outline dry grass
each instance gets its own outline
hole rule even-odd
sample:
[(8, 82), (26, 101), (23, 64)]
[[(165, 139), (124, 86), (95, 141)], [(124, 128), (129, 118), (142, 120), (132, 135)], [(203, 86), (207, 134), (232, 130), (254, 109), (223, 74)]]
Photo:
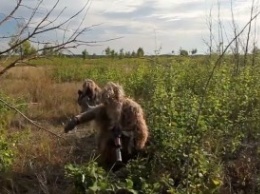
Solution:
[(4, 193), (71, 193), (71, 188), (64, 178), (63, 171), (64, 165), (68, 163), (77, 163), (86, 162), (90, 156), (89, 155), (93, 149), (93, 137), (88, 138), (86, 135), (87, 130), (82, 127), (76, 134), (63, 134), (63, 124), (69, 117), (78, 113), (79, 108), (76, 102), (77, 98), (77, 91), (81, 86), (82, 82), (66, 83), (55, 83), (50, 76), (51, 68), (31, 67), (18, 67), (13, 69), (0, 79), (0, 85), (1, 91), (11, 97), (24, 99), (27, 106), (25, 113), (31, 118), (36, 121), (42, 126), (58, 134), (60, 134), (68, 140), (66, 141), (53, 136), (45, 131), (37, 129), (36, 127), (31, 125), (18, 115), (15, 116), (10, 124), (9, 133), (10, 138), (15, 139), (14, 147), (16, 154), (9, 180), (0, 181), (0, 190)]
[(50, 69), (45, 69), (38, 67), (18, 67), (11, 70), (0, 83), (0, 87), (3, 92), (12, 97), (18, 98), (19, 97), (25, 99), (29, 106), (28, 112), (30, 116), (43, 119), (50, 119), (60, 117), (64, 117), (70, 115), (76, 114), (79, 110), (76, 102), (77, 96), (77, 89), (80, 88), (81, 84), (80, 82), (68, 83), (62, 83), (58, 84), (53, 81), (50, 77)]

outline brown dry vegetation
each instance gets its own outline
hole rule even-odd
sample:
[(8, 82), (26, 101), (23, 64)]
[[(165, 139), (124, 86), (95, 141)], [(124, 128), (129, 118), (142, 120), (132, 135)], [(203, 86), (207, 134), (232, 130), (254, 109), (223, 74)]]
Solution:
[(79, 112), (79, 108), (76, 103), (77, 95), (77, 89), (81, 86), (81, 82), (60, 83), (56, 83), (51, 79), (50, 74), (51, 68), (31, 67), (18, 67), (13, 69), (1, 79), (0, 84), (1, 91), (11, 97), (18, 98), (22, 98), (25, 102), (27, 106), (24, 112), (27, 116), (35, 121), (43, 127), (51, 131), (64, 137), (66, 141), (56, 137), (47, 132), (32, 125), (26, 122), (24, 118), (17, 114), (11, 121), (9, 130), (10, 138), (15, 138), (16, 155), (12, 170), (13, 174), (9, 174), (10, 180), (6, 179), (1, 183), (2, 189), (1, 193), (52, 193), (56, 192), (61, 193), (71, 193), (71, 188), (63, 188), (68, 184), (63, 177), (63, 168), (66, 163), (79, 163), (86, 162), (89, 158), (94, 146), (93, 138), (88, 138), (88, 131), (85, 126), (78, 129), (75, 135), (63, 135), (63, 124), (71, 116)]

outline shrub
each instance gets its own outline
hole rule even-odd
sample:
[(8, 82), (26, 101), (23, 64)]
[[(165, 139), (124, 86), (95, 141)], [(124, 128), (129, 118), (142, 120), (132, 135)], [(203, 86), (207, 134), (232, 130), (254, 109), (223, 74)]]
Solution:
[[(124, 87), (127, 94), (135, 98), (144, 108), (151, 135), (151, 142), (147, 149), (148, 154), (147, 158), (141, 158), (129, 162), (126, 168), (115, 174), (102, 170), (93, 160), (86, 164), (66, 167), (66, 173), (75, 183), (75, 189), (81, 192), (94, 193), (116, 192), (123, 188), (131, 192), (146, 193), (219, 193), (227, 188), (237, 193), (242, 188), (248, 192), (255, 193), (260, 181), (254, 178), (259, 176), (259, 152), (253, 150), (259, 141), (259, 127), (260, 123), (259, 116), (260, 109), (259, 104), (259, 68), (246, 67), (239, 74), (233, 75), (233, 65), (228, 57), (223, 66), (218, 67), (205, 92), (205, 85), (210, 76), (212, 65), (205, 65), (201, 59), (179, 57), (177, 58), (164, 60), (160, 57), (159, 64), (148, 64), (138, 60), (128, 62), (124, 59), (118, 61), (114, 59), (109, 66), (105, 60), (97, 60), (90, 65), (76, 64), (67, 64), (54, 67), (53, 79), (59, 82), (66, 81), (81, 81), (86, 78), (95, 79), (101, 86), (108, 81), (120, 82)], [(246, 159), (250, 160), (250, 165), (242, 165)]]
[[(1, 102), (0, 103), (0, 172), (5, 172), (9, 170), (13, 161), (14, 154), (14, 150), (13, 150), (11, 145), (15, 142), (12, 141), (12, 139), (8, 138), (8, 134), (7, 130), (11, 121), (11, 120), (14, 116), (14, 112), (13, 112), (5, 105)], [(0, 98), (9, 103), (19, 105), (20, 103), (23, 107), (23, 104), (21, 100), (18, 98), (15, 102), (14, 100), (9, 98), (3, 94), (1, 92), (0, 94)]]

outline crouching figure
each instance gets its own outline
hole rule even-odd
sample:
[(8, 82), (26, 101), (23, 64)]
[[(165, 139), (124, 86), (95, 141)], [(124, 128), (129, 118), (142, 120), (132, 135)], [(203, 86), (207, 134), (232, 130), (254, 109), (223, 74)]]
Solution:
[(88, 110), (76, 116), (68, 122), (64, 129), (65, 132), (73, 130), (75, 126), (86, 122), (95, 121), (95, 126), (97, 133), (97, 140), (98, 152), (100, 156), (98, 160), (99, 164), (105, 167), (110, 168), (118, 161), (125, 163), (130, 159), (134, 158), (137, 154), (145, 148), (149, 134), (148, 128), (145, 120), (143, 110), (139, 104), (133, 100), (125, 96), (123, 88), (118, 84), (110, 82), (105, 85), (100, 94), (101, 98), (101, 104), (88, 108)]

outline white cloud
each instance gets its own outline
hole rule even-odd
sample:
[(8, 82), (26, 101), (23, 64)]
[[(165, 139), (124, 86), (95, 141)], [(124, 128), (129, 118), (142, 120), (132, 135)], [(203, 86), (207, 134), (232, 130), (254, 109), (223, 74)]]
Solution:
[(106, 10), (105, 11), (105, 12), (110, 13), (129, 13), (135, 11), (138, 7), (138, 6), (142, 5), (143, 2), (142, 1), (130, 0), (124, 1), (126, 0), (114, 0), (110, 1), (110, 6), (108, 6)]
[[(125, 50), (136, 50), (139, 46), (143, 47), (145, 51), (152, 53), (155, 48), (155, 30), (156, 32), (158, 45), (162, 45), (161, 53), (168, 53), (172, 50), (177, 50), (181, 47), (188, 50), (195, 47), (200, 51), (206, 50), (203, 40), (207, 38), (208, 33), (208, 29), (206, 21), (208, 19), (210, 10), (212, 7), (212, 16), (214, 24), (214, 32), (217, 32), (217, 21), (218, 13), (217, 0), (163, 0), (159, 1), (155, 0), (112, 0), (108, 1), (100, 0), (92, 0), (90, 6), (87, 16), (83, 24), (84, 27), (102, 23), (102, 25), (95, 28), (86, 34), (83, 38), (87, 40), (103, 40), (121, 36), (125, 37), (122, 39), (105, 43), (102, 46), (87, 48), (90, 52), (100, 53), (108, 46), (113, 47), (116, 49), (125, 48)], [(251, 0), (233, 0), (233, 4), (235, 19), (239, 29), (248, 22), (250, 15)], [(53, 18), (65, 7), (67, 7), (65, 11), (57, 22), (63, 21), (84, 6), (87, 0), (62, 0), (54, 13)], [(220, 12), (221, 20), (228, 36), (232, 35), (231, 26), (231, 21), (230, 0), (219, 0), (220, 4)], [(8, 13), (14, 5), (14, 1), (6, 1), (0, 8), (0, 13)], [(42, 7), (42, 15), (46, 10), (50, 10), (55, 2), (52, 0), (44, 0)], [(69, 24), (70, 31), (76, 28), (80, 21), (80, 17)], [(24, 9), (17, 13), (24, 17), (29, 17), (28, 10)], [(62, 33), (56, 32), (52, 39), (62, 36)], [(36, 19), (42, 19), (40, 13)], [(23, 0), (30, 3), (33, 1), (27, 0)]]

